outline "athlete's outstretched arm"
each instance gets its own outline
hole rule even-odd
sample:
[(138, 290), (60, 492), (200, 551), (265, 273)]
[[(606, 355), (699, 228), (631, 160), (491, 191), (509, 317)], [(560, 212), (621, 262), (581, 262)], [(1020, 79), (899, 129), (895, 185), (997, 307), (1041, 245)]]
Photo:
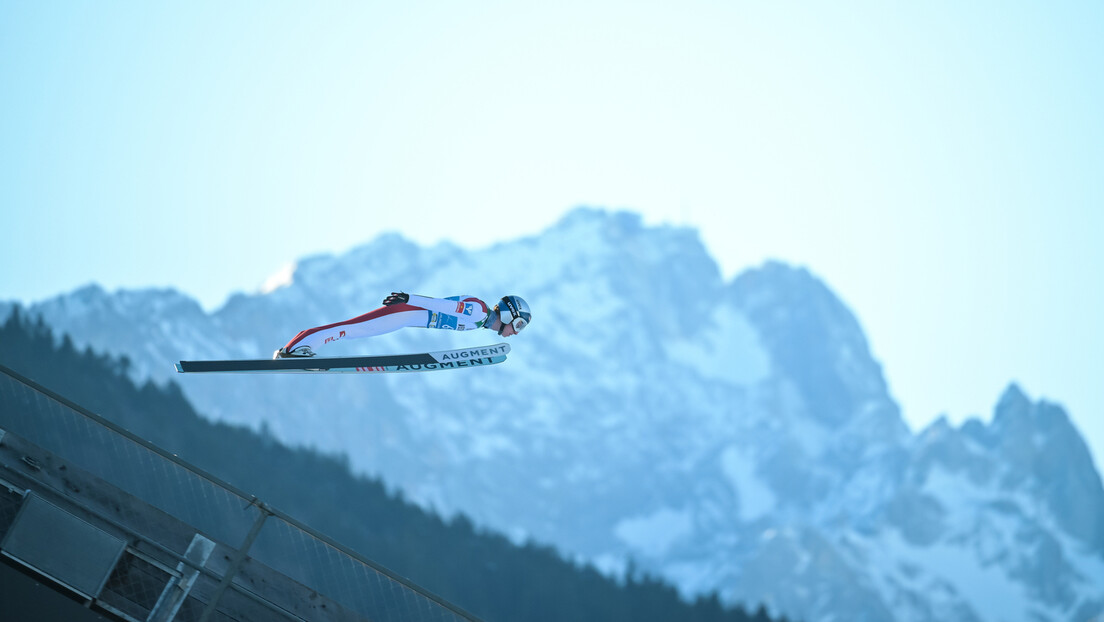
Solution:
[[(479, 300), (473, 296), (467, 296), (463, 295), (449, 299), (441, 299), (422, 296), (415, 294), (410, 294), (408, 304), (417, 307), (433, 311), (452, 314), (462, 314), (464, 311), (464, 303), (468, 301)], [(486, 310), (484, 307), (483, 311), (485, 314)]]

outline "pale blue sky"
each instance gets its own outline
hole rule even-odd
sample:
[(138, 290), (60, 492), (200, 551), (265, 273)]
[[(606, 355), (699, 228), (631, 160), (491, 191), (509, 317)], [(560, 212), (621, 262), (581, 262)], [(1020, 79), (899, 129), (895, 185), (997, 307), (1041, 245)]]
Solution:
[[(214, 309), (234, 290), (252, 290), (289, 260), (319, 252), (340, 252), (392, 229), (424, 244), (446, 238), (470, 248), (537, 232), (578, 204), (635, 209), (650, 222), (697, 226), (728, 277), (771, 257), (811, 267), (856, 311), (909, 422), (917, 429), (945, 411), (953, 421), (989, 412), (1008, 381), (1066, 406), (1099, 455), (1104, 455), (1103, 329), (1104, 291), (1104, 62), (1104, 4), (1097, 2), (584, 2), (230, 3), (0, 2), (0, 200), (9, 234), (0, 249), (0, 298), (34, 301), (95, 281), (109, 287), (174, 286)], [(490, 209), (505, 216), (493, 227), (478, 215)]]

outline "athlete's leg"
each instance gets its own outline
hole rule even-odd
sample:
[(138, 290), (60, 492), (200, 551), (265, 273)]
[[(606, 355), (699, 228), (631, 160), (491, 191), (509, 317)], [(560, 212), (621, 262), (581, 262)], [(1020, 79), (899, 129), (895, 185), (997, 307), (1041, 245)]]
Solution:
[(285, 351), (290, 352), (295, 348), (305, 345), (316, 351), (320, 346), (345, 338), (359, 338), (376, 336), (394, 331), (404, 327), (418, 326), (423, 327), (427, 325), (429, 311), (408, 305), (400, 304), (383, 307), (346, 321), (313, 328), (302, 331), (284, 346)]

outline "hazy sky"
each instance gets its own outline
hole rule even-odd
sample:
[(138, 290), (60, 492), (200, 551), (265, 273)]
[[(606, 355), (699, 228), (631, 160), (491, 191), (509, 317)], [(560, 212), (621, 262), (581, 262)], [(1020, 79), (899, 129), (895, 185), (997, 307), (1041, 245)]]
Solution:
[(36, 301), (94, 281), (109, 287), (174, 286), (214, 309), (234, 290), (251, 290), (288, 261), (317, 252), (340, 252), (392, 229), (424, 244), (445, 239), (473, 248), (539, 231), (579, 204), (638, 210), (648, 222), (696, 226), (728, 277), (771, 257), (810, 267), (857, 313), (908, 421), (917, 429), (943, 412), (956, 422), (974, 413), (986, 418), (1008, 382), (1065, 405), (1100, 457), (1104, 455), (1104, 253), (1099, 246), (1104, 229), (1104, 2), (1089, 2), (599, 2), (177, 2), (0, 2), (0, 201), (8, 234), (0, 248), (0, 298)]

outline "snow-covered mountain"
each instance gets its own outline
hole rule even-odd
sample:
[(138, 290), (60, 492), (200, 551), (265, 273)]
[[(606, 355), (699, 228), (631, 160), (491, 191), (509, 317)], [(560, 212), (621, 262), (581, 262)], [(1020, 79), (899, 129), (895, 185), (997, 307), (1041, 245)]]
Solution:
[[(771, 262), (725, 283), (694, 229), (645, 226), (635, 214), (579, 208), (540, 235), (474, 251), (445, 244), (426, 249), (390, 234), (345, 254), (304, 259), (256, 294), (235, 296), (212, 315), (171, 289), (107, 293), (93, 285), (31, 308), (82, 345), (129, 356), (136, 377), (177, 381), (200, 410), (212, 417), (266, 428), (286, 442), (347, 454), (354, 469), (380, 476), (411, 498), (443, 512), (464, 511), (482, 524), (517, 538), (546, 542), (616, 573), (628, 563), (667, 577), (688, 593), (717, 590), (728, 600), (767, 605), (793, 619), (939, 621), (1089, 620), (1104, 613), (1104, 490), (1085, 444), (1061, 407), (1031, 400), (1013, 385), (1002, 395), (990, 423), (972, 420), (957, 428), (942, 420), (915, 435), (905, 426), (855, 316), (808, 270)], [(523, 295), (533, 308), (534, 324), (516, 339), (508, 363), (496, 367), (391, 376), (178, 377), (171, 364), (178, 359), (266, 357), (302, 328), (345, 319), (375, 308), (388, 292), (399, 289), (435, 296), (470, 293), (491, 301), (508, 292)], [(492, 334), (407, 330), (374, 339), (339, 343), (323, 354), (420, 351), (497, 342)]]

